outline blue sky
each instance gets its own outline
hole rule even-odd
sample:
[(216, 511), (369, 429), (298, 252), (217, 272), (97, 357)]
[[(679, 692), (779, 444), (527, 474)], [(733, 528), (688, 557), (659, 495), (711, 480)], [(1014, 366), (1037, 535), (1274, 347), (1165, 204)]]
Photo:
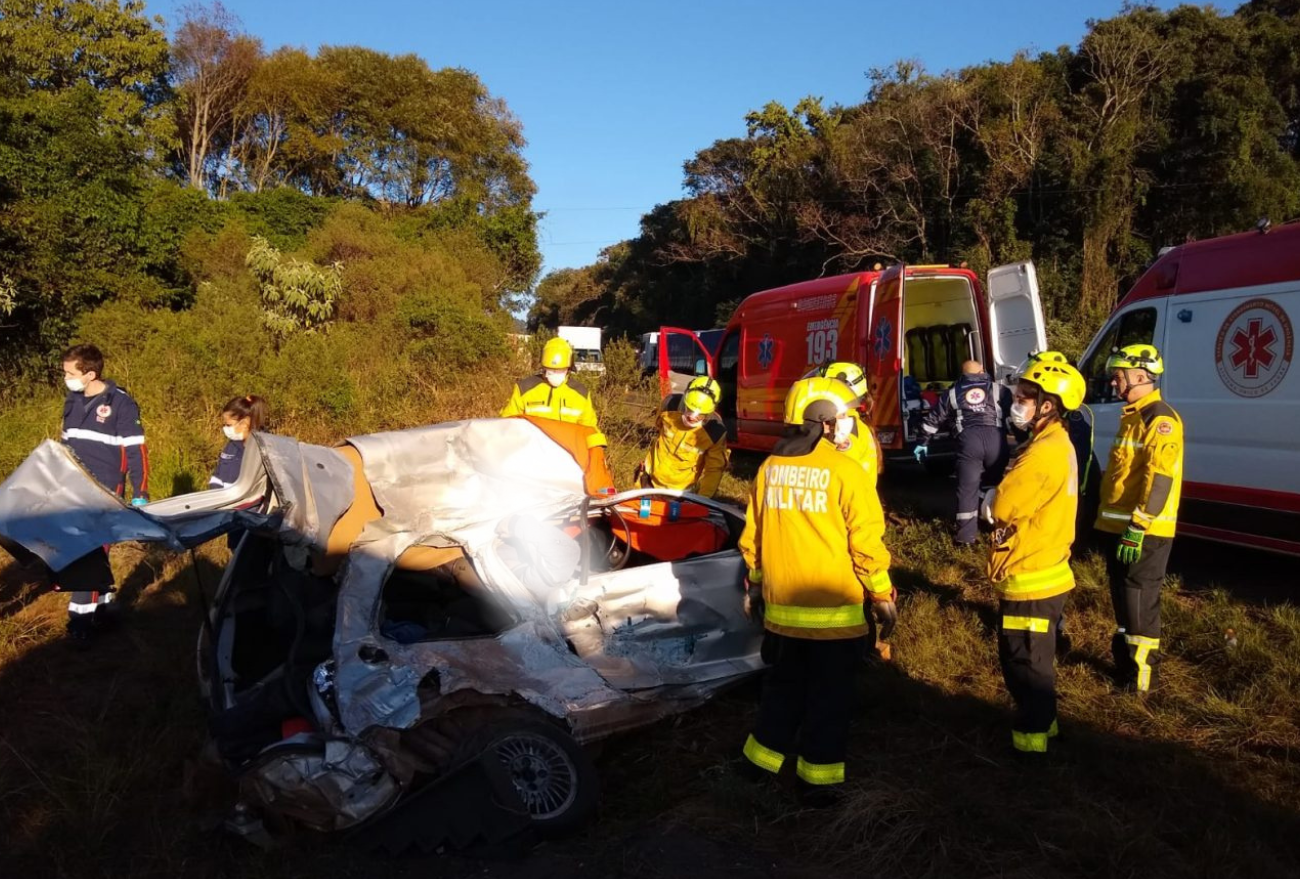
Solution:
[[(909, 0), (749, 0), (626, 0), (546, 2), (542, 0), (366, 0), (226, 0), (225, 4), (268, 49), (290, 44), (313, 51), (321, 45), (362, 45), (395, 54), (417, 52), (434, 67), (461, 66), (476, 72), (495, 96), (503, 97), (524, 125), (530, 169), (538, 190), (534, 207), (547, 213), (539, 233), (546, 270), (591, 263), (604, 246), (636, 235), (641, 214), (681, 195), (682, 162), (716, 139), (744, 134), (744, 115), (773, 99), (789, 105), (806, 95), (820, 95), (828, 104), (860, 102), (867, 88), (866, 71), (901, 58), (917, 59), (934, 72), (1010, 56), (1017, 50), (1045, 51), (1080, 41), (1089, 18), (1107, 18), (1119, 11), (1122, 0)], [(148, 7), (173, 26), (184, 1), (149, 0)]]

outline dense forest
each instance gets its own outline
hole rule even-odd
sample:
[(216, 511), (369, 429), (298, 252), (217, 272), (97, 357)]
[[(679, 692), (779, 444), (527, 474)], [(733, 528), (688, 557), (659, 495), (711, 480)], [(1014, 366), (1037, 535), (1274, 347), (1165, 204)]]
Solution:
[(595, 323), (615, 332), (639, 333), (665, 324), (706, 327), (725, 321), (739, 298), (760, 289), (889, 262), (966, 263), (978, 269), (1027, 258), (1036, 260), (1056, 344), (1075, 349), (1162, 246), (1247, 229), (1266, 216), (1277, 224), (1300, 216), (1300, 0), (1252, 0), (1229, 15), (1207, 6), (1184, 5), (1168, 12), (1132, 5), (1110, 20), (1092, 21), (1079, 45), (936, 74), (909, 60), (867, 72), (865, 100), (853, 106), (830, 106), (811, 96), (788, 108), (774, 102), (745, 116), (746, 135), (718, 140), (684, 162), (684, 198), (658, 206), (642, 218), (639, 236), (605, 249), (594, 265), (550, 273), (539, 284), (530, 324)]
[[(131, 355), (153, 333), (180, 332), (174, 317), (202, 306), (203, 296), (251, 296), (222, 331), (255, 360), (262, 345), (277, 352), (296, 334), (369, 322), (399, 349), (464, 358), (500, 349), (510, 310), (532, 288), (540, 265), (521, 125), (472, 72), (434, 68), (415, 55), (394, 56), (354, 46), (267, 49), (219, 4), (188, 7), (169, 30), (134, 0), (0, 0), (0, 374), (5, 395), (32, 385), (13, 378), (52, 375), (60, 346), (92, 330), (113, 359)], [(115, 337), (95, 321), (137, 325)], [(232, 283), (215, 293), (204, 282), (224, 278)]]

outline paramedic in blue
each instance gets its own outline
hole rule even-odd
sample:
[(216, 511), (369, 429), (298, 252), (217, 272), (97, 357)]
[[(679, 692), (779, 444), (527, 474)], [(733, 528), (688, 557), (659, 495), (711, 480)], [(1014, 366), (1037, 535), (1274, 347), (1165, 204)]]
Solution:
[[(130, 395), (112, 381), (104, 379), (104, 357), (96, 346), (83, 344), (70, 347), (63, 355), (64, 380), (68, 391), (64, 406), (61, 438), (91, 475), (118, 497), (126, 498), (129, 481), (131, 504), (140, 507), (148, 502), (148, 453), (138, 405)], [(68, 633), (75, 640), (86, 641), (93, 631), (98, 612), (113, 600), (113, 577), (106, 550), (98, 550), (74, 564), (74, 572), (64, 571), (62, 588), (70, 590)]]
[(927, 444), (940, 430), (951, 424), (958, 441), (957, 473), (957, 502), (955, 542), (959, 545), (972, 545), (977, 539), (980, 489), (996, 485), (1005, 471), (1009, 457), (1006, 421), (1011, 402), (1009, 390), (986, 373), (980, 363), (972, 360), (963, 363), (962, 374), (952, 386), (940, 396), (938, 405), (928, 412), (922, 424), (922, 436), (913, 453), (919, 462), (928, 454)]
[(209, 481), (209, 489), (220, 489), (232, 486), (238, 478), (242, 464), (246, 440), (252, 433), (264, 430), (267, 420), (267, 404), (261, 396), (246, 395), (233, 398), (224, 406), (221, 414), (223, 425), (222, 429), (227, 441), (219, 455), (217, 466)]

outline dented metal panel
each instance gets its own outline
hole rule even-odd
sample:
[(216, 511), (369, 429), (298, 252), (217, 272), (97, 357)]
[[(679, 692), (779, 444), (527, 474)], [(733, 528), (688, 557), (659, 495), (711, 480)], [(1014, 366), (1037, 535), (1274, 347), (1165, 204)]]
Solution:
[[(53, 441), (43, 442), (0, 486), (0, 535), (29, 549), (57, 571), (102, 545), (128, 541), (157, 542), (177, 550), (189, 548), (237, 527), (259, 528), (276, 527), (285, 544), (311, 550), (324, 547), (330, 529), (352, 502), (352, 466), (334, 450), (300, 443), (290, 438), (257, 433), (249, 442), (239, 480), (230, 488), (203, 491), (161, 500), (141, 507), (130, 507), (86, 472), (68, 447)], [(266, 512), (238, 508), (268, 495), (268, 484), (275, 488)]]
[(0, 535), (21, 545), (41, 558), (54, 570), (58, 571), (106, 543), (141, 540), (173, 544), (173, 535), (166, 527), (134, 511), (87, 473), (66, 446), (47, 439), (0, 485)]
[(287, 742), (262, 758), (242, 779), (245, 793), (260, 801), (264, 807), (284, 817), (291, 818), (309, 828), (325, 832), (340, 830), (357, 825), (392, 804), (402, 790), (396, 779), (386, 771), (376, 755), (359, 742), (331, 739), (322, 743), (309, 736), (302, 736), (302, 744)]

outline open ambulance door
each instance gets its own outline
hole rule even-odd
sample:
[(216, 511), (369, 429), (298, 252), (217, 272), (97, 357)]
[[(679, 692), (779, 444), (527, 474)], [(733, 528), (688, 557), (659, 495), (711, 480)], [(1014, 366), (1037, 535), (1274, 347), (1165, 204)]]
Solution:
[(988, 361), (993, 378), (1004, 381), (1011, 377), (1032, 352), (1047, 350), (1044, 320), (1035, 268), (1032, 262), (1026, 261), (990, 269), (988, 276)]
[(900, 450), (904, 445), (902, 385), (903, 361), (903, 304), (905, 268), (901, 263), (886, 270), (877, 283), (870, 314), (867, 339), (867, 371), (873, 403), (869, 420), (883, 449)]
[(691, 380), (699, 375), (714, 376), (714, 357), (695, 332), (685, 329), (662, 326), (659, 331), (658, 348), (658, 369), (661, 397), (666, 398), (674, 394), (682, 394)]

